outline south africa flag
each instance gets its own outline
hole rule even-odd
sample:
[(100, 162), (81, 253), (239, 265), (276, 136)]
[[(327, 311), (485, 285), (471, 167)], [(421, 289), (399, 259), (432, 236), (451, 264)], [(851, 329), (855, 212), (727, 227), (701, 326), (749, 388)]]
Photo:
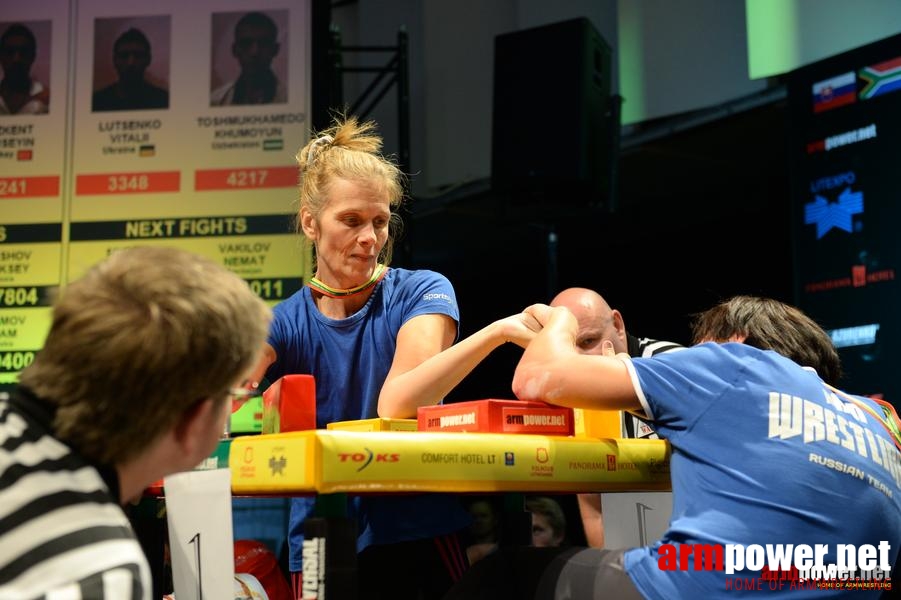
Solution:
[(860, 99), (869, 99), (874, 97), (901, 89), (901, 57), (900, 57), (860, 69), (858, 75), (867, 83), (859, 93)]

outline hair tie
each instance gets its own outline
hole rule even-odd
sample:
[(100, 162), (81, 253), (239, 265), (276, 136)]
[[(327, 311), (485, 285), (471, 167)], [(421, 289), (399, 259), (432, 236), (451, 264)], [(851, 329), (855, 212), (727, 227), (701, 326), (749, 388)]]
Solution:
[(307, 156), (307, 163), (309, 167), (317, 158), (319, 154), (325, 149), (330, 146), (334, 140), (332, 136), (326, 134), (313, 141), (310, 145)]

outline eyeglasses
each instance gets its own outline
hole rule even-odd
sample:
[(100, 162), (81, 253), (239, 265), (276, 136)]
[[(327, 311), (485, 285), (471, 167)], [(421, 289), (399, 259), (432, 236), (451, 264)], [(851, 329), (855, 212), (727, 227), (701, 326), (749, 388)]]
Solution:
[(231, 412), (234, 413), (246, 404), (251, 399), (262, 396), (262, 392), (259, 388), (259, 383), (247, 381), (240, 387), (230, 388), (227, 392), (227, 396), (231, 401)]

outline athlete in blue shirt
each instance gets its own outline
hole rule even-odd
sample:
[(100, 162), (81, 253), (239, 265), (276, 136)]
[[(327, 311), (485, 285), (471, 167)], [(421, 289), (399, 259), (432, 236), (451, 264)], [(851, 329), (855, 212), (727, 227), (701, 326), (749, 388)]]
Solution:
[[(305, 146), (297, 155), (301, 173), (298, 229), (315, 247), (316, 273), (307, 286), (274, 308), (275, 316), (257, 378), (264, 376), (271, 382), (286, 374), (309, 373), (316, 378), (318, 427), (334, 421), (379, 417), (415, 419), (418, 407), (437, 404), (492, 350), (509, 341), (524, 347), (539, 328), (533, 318), (522, 313), (501, 319), (457, 343), (459, 315), (454, 289), (446, 277), (431, 271), (388, 268), (397, 209), (402, 199), (402, 174), (394, 164), (380, 155), (381, 139), (373, 132), (374, 124), (350, 118), (339, 121)], [(355, 499), (353, 513), (358, 517), (359, 585), (369, 598), (439, 598), (468, 565), (457, 534), (467, 527), (470, 517), (455, 496), (432, 494), (407, 496), (366, 496)], [(304, 521), (311, 512), (311, 500), (297, 497), (292, 500), (289, 528), (289, 561), (298, 596)]]
[[(658, 432), (670, 442), (673, 509), (669, 527), (661, 539), (645, 547), (618, 550), (588, 549), (539, 556), (526, 554), (510, 562), (481, 560), (448, 598), (479, 599), (490, 592), (494, 580), (516, 578), (516, 571), (544, 571), (520, 597), (502, 591), (499, 598), (733, 598), (749, 588), (794, 598), (841, 597), (851, 591), (786, 580), (771, 585), (762, 566), (788, 572), (803, 555), (794, 553), (798, 545), (805, 545), (824, 567), (841, 564), (840, 553), (846, 547), (858, 558), (872, 551), (873, 564), (884, 579), (897, 560), (901, 536), (901, 439), (897, 417), (890, 405), (840, 391), (831, 386), (841, 375), (839, 358), (829, 337), (814, 321), (795, 308), (771, 299), (737, 296), (699, 315), (694, 324), (694, 347), (649, 358), (633, 358), (613, 352), (609, 341), (607, 356), (580, 355), (575, 344), (578, 324), (568, 309), (536, 305), (526, 310), (545, 326), (527, 348), (514, 374), (513, 391), (523, 400), (544, 400), (567, 406), (629, 410), (643, 409)], [(753, 562), (755, 552), (788, 552), (789, 562), (781, 565)], [(853, 589), (854, 597), (878, 597), (881, 588)], [(728, 573), (729, 556), (753, 560)], [(705, 557), (715, 558), (722, 551), (721, 569), (705, 567)]]

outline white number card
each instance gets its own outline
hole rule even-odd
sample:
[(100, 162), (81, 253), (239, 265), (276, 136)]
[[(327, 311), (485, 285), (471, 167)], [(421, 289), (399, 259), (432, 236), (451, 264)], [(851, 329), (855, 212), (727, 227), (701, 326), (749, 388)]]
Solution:
[(215, 469), (202, 471), (192, 471), (175, 474), (164, 478), (164, 485), (175, 596), (178, 600), (214, 600), (233, 597), (234, 561), (230, 469)]

